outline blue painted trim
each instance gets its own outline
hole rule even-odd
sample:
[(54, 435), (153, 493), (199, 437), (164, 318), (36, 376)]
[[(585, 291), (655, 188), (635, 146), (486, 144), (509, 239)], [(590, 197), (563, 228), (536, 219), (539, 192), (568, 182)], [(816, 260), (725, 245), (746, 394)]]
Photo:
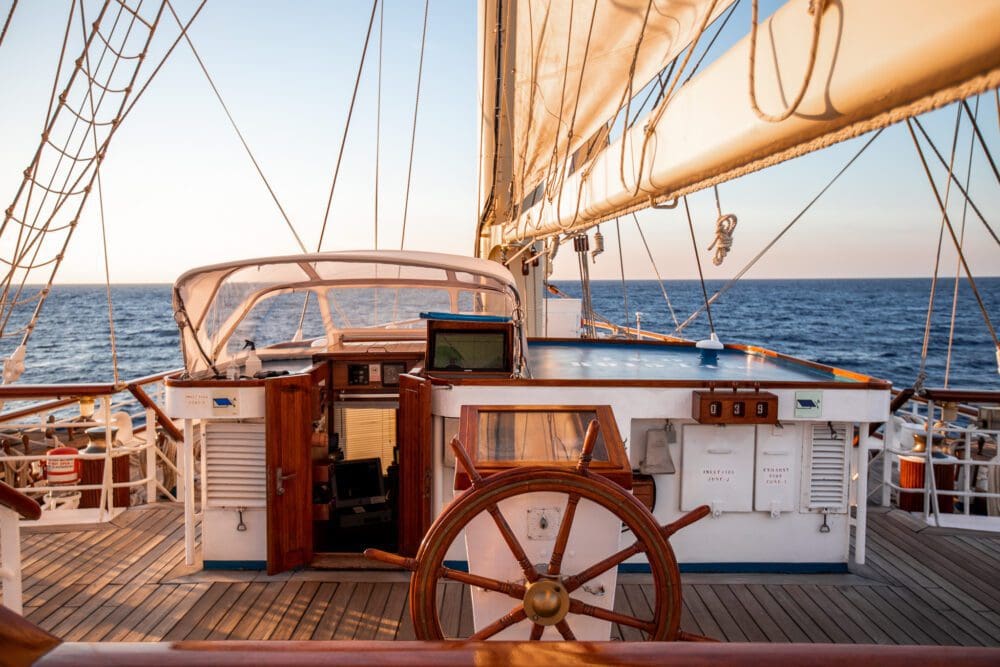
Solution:
[(463, 561), (451, 560), (453, 561), (446, 560), (444, 562), (444, 566), (452, 569), (464, 572), (468, 572), (468, 561)]
[(479, 322), (502, 323), (511, 322), (511, 317), (491, 315), (481, 315), (439, 312), (421, 312), (419, 315), (421, 319), (426, 319), (465, 322)]
[(203, 568), (207, 570), (262, 570), (266, 569), (266, 561), (246, 560), (213, 560), (203, 562)]

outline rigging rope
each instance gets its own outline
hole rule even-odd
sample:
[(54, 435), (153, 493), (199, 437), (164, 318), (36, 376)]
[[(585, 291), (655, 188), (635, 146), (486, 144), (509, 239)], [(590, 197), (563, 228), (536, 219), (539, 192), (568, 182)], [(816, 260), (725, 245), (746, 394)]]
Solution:
[(624, 269), (621, 232), (619, 219), (616, 217), (615, 222), (617, 237), (621, 281), (623, 297), (624, 315), (624, 323), (626, 327), (630, 326), (630, 315), (628, 299), (628, 292)]
[(344, 129), (342, 136), (322, 223), (321, 231), (317, 245), (317, 253), (321, 250), (326, 230), (333, 197), (339, 174), (347, 138), (352, 118), (364, 65), (374, 22), (375, 14), (380, 0), (373, 0), (371, 13), (356, 77)]
[(711, 334), (716, 334), (706, 287), (694, 232), (692, 219), (688, 204), (687, 196), (683, 197), (684, 206), (692, 242), (693, 251), (696, 261), (699, 274), (699, 278), (704, 300), (704, 306), (707, 313), (709, 324)]
[[(920, 391), (923, 387), (926, 377), (926, 364), (929, 347), (934, 303), (936, 292), (945, 224), (945, 220), (943, 216), (940, 225), (928, 303), (925, 322), (918, 373), (913, 385), (914, 391)], [(960, 105), (957, 105), (954, 131), (948, 170), (943, 208), (947, 209), (952, 181), (950, 177), (953, 173), (954, 164), (962, 115)]]
[[(952, 181), (955, 185), (962, 193), (969, 205), (983, 224), (990, 235), (999, 246), (1000, 244), (1000, 238), (995, 231), (991, 227), (978, 207), (968, 194), (956, 177), (952, 174)], [(912, 118), (913, 121), (930, 147), (942, 166), (947, 168), (947, 163), (944, 159), (929, 135), (918, 118)]]
[(307, 252), (306, 247), (277, 196), (229, 109), (198, 51), (192, 41), (171, 2), (167, 0), (166, 4), (179, 27), (183, 32), (183, 36), (213, 92), (254, 167), (263, 182), (297, 244), (303, 253)]
[(10, 24), (15, 10), (18, 4), (18, 0), (13, 0), (12, 4), (9, 10), (3, 26), (0, 30), (0, 45), (1, 47), (7, 32)]
[(749, 68), (748, 79), (750, 104), (752, 109), (759, 119), (772, 123), (784, 121), (797, 111), (804, 97), (812, 77), (817, 54), (823, 14), (826, 8), (827, 0), (810, 0), (808, 10), (813, 16), (812, 36), (806, 71), (800, 89), (792, 102), (784, 111), (775, 115), (766, 113), (760, 109), (756, 96), (755, 73), (756, 46), (758, 30), (758, 8), (759, 0), (751, 0), (751, 24), (749, 40)]
[[(955, 330), (960, 277), (961, 273), (961, 264), (956, 258), (956, 268), (953, 291), (945, 369), (944, 378), (944, 388), (948, 388)], [(968, 190), (971, 184), (971, 173), (975, 136), (970, 134), (970, 141), (965, 190)], [(959, 237), (960, 245), (964, 246), (964, 240), (968, 207), (968, 197), (963, 201), (963, 209)], [(980, 97), (976, 96), (975, 111), (972, 117), (972, 122), (974, 126), (977, 121)]]
[(380, 3), (379, 12), (379, 41), (377, 67), (376, 125), (374, 189), (374, 249), (378, 251), (379, 241), (379, 192), (380, 170), (380, 145), (381, 123), (382, 72), (383, 56), (384, 16), (384, 3)]
[(421, 42), (413, 116), (405, 193), (400, 243), (400, 250), (404, 250), (410, 193), (415, 142), (422, 77), (422, 73), (426, 42), (429, 7), (429, 0), (425, 1)]
[[(963, 99), (960, 104), (964, 109), (972, 122), (974, 137), (978, 139), (981, 147), (985, 156), (988, 161), (996, 179), (1000, 184), (1000, 172), (984, 139), (975, 120), (973, 113), (969, 108), (967, 102)], [(978, 96), (977, 103), (978, 105)]]
[(713, 259), (713, 264), (720, 266), (732, 248), (734, 231), (737, 225), (737, 216), (731, 213), (723, 215), (721, 208), (717, 185), (713, 185), (714, 194), (718, 217), (716, 223), (715, 237), (713, 241), (707, 248), (707, 250), (715, 249), (715, 253)]
[(637, 229), (639, 233), (653, 269), (659, 286), (666, 303), (672, 319), (674, 323), (675, 329), (679, 327), (679, 323), (674, 309), (671, 302), (655, 261), (635, 213), (631, 213)]
[[(95, 175), (98, 194), (99, 214), (105, 277), (105, 289), (108, 313), (109, 331), (109, 343), (111, 355), (113, 378), (114, 385), (118, 386), (120, 381), (113, 302), (110, 277), (110, 267), (107, 243), (107, 236), (102, 177), (98, 169)], [(87, 95), (91, 109), (91, 117), (96, 118), (97, 113), (93, 99), (93, 87), (89, 86)], [(87, 29), (82, 0), (80, 7), (80, 18), (82, 33), (86, 40)], [(91, 132), (96, 156), (99, 152), (96, 133)], [(104, 40), (106, 47), (119, 58), (124, 57), (112, 48), (109, 41)], [(85, 57), (88, 70), (90, 70), (89, 52), (85, 51)], [(123, 40), (123, 48), (127, 39)]]
[(913, 125), (908, 118), (906, 124), (935, 198), (941, 211), (946, 225), (955, 247), (962, 266), (965, 272), (982, 314), (986, 325), (993, 340), (996, 350), (998, 362), (998, 371), (1000, 371), (1000, 341), (990, 319), (974, 278), (966, 260), (951, 223), (932, 176), (923, 151), (913, 130)]
[[(854, 155), (784, 228), (736, 274), (726, 283), (709, 299), (707, 303), (713, 303), (738, 282), (805, 214), (867, 149), (882, 132), (882, 128), (876, 130), (864, 145)], [(675, 329), (674, 333), (678, 333), (688, 326), (707, 308), (703, 305), (697, 309), (683, 322)]]

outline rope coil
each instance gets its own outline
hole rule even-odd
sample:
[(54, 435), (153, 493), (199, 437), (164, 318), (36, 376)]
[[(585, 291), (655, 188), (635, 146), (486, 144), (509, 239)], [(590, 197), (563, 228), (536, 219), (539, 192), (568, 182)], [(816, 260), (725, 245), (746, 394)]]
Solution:
[(736, 214), (724, 214), (719, 217), (716, 223), (715, 238), (707, 248), (710, 252), (714, 247), (715, 253), (713, 260), (713, 264), (720, 267), (733, 246), (733, 234), (738, 223)]

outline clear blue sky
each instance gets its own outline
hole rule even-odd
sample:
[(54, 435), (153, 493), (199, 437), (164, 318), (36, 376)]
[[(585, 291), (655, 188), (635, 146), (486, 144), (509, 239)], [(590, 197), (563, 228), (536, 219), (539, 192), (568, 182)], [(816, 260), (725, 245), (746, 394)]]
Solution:
[[(103, 172), (113, 282), (170, 282), (186, 268), (230, 259), (295, 252), (296, 247), (187, 47), (181, 44), (113, 141)], [(310, 247), (316, 242), (371, 5), (367, 2), (294, 2), (210, 0), (190, 34), (291, 218)], [(840, 277), (929, 275), (940, 219), (904, 126), (890, 128), (848, 173), (748, 277)], [(431, 0), (406, 248), (471, 253), (476, 214), (477, 112), (476, 3), (470, 0)], [(0, 199), (6, 208), (37, 143), (61, 41), (69, 2), (40, 0), (20, 3), (0, 55)], [(423, 7), (417, 0), (387, 0), (385, 11), (380, 219), (381, 247), (398, 247)], [(720, 269), (701, 255), (708, 277), (727, 278), (774, 236), (858, 148), (856, 140), (720, 187), (724, 209), (740, 216), (734, 251)], [(373, 246), (375, 53), (370, 52), (323, 249), (353, 249)], [(639, 216), (664, 278), (691, 278), (697, 275), (682, 211), (648, 211)], [(90, 205), (64, 263), (59, 282), (102, 282), (97, 208)], [(1000, 274), (1000, 251), (970, 215), (967, 248), (970, 264), (978, 275)], [(1000, 189), (980, 156), (974, 163), (971, 193), (996, 228)], [(622, 222), (627, 278), (654, 276), (630, 217)], [(716, 217), (710, 192), (691, 197), (701, 248), (708, 245)], [(618, 277), (614, 224), (602, 226), (610, 251), (599, 259), (591, 274), (598, 279)], [(926, 125), (941, 148), (950, 146), (954, 108), (929, 114)], [(991, 94), (982, 109), (982, 126), (992, 146), (999, 145), (996, 109)], [(743, 3), (721, 42), (734, 41), (747, 31), (748, 3)], [(178, 31), (167, 18), (146, 72)], [(565, 250), (559, 257), (556, 278), (575, 277), (575, 260)], [(177, 0), (180, 16), (189, 16), (197, 2)], [(969, 134), (966, 125), (957, 162), (964, 166)], [(946, 253), (946, 274), (954, 271), (954, 253)], [(0, 0), (4, 16), (11, 0)]]

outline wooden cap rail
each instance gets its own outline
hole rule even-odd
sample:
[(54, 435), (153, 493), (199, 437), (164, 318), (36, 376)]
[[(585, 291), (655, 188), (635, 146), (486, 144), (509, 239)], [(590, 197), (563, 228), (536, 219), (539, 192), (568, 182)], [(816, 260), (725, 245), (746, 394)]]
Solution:
[(15, 512), (25, 519), (34, 520), (38, 519), (41, 514), (41, 508), (37, 502), (31, 498), (17, 491), (3, 482), (0, 482), (0, 506), (6, 507)]
[(227, 667), (305, 665), (432, 665), (436, 666), (479, 665), (633, 665), (638, 666), (685, 665), (710, 666), (733, 665), (808, 665), (812, 667), (841, 666), (911, 667), (915, 664), (938, 665), (994, 666), (1000, 662), (1000, 649), (941, 646), (917, 646), (707, 643), (667, 642), (482, 642), (452, 641), (430, 642), (328, 641), (274, 642), (224, 641), (182, 641), (174, 643), (112, 643), (98, 644), (64, 643), (40, 658), (35, 664), (47, 667), (116, 666)]

